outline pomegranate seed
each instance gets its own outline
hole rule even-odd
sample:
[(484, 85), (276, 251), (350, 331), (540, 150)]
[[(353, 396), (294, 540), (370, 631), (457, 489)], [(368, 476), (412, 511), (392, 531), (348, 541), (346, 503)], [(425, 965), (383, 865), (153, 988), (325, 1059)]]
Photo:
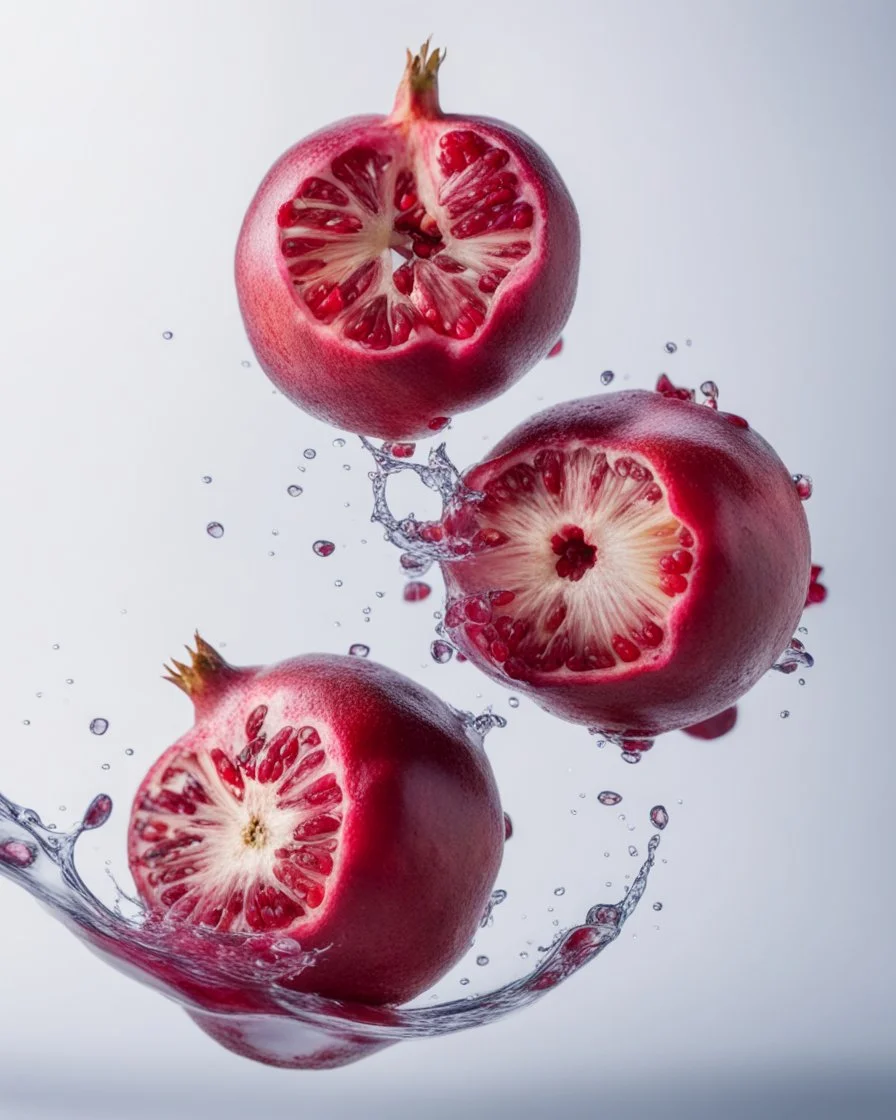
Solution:
[(536, 456), (534, 462), (535, 467), (540, 473), (546, 489), (553, 494), (560, 494), (563, 487), (563, 478), (564, 458), (562, 453), (552, 450), (542, 450)]
[(685, 576), (677, 573), (671, 573), (661, 576), (659, 583), (660, 589), (668, 596), (673, 597), (674, 595), (683, 593), (688, 588), (688, 582)]
[(229, 790), (237, 800), (242, 800), (244, 792), (244, 784), (242, 776), (237, 768), (220, 748), (214, 748), (209, 754), (219, 776)]
[(635, 661), (640, 657), (641, 653), (640, 649), (630, 640), (618, 634), (614, 634), (612, 640), (612, 646), (616, 653), (623, 662), (629, 663)]
[(516, 597), (514, 592), (507, 590), (494, 591), (489, 593), (490, 600), (493, 606), (501, 606), (506, 605), (513, 601)]
[(251, 712), (246, 721), (245, 730), (247, 740), (252, 741), (258, 736), (267, 714), (268, 710), (267, 705), (259, 705)]
[(490, 603), (484, 597), (477, 597), (467, 600), (465, 606), (465, 612), (466, 616), (470, 621), (478, 623), (485, 623), (490, 621), (492, 616), (492, 611)]
[(415, 602), (422, 601), (428, 598), (431, 593), (432, 589), (430, 585), (421, 581), (412, 581), (405, 586), (403, 593), (404, 602)]

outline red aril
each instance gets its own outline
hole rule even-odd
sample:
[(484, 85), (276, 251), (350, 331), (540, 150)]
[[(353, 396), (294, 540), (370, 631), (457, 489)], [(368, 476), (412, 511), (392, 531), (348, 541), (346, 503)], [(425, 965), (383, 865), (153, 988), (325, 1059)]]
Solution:
[(736, 725), (738, 713), (737, 706), (732, 705), (721, 712), (700, 722), (682, 729), (686, 733), (695, 738), (708, 741), (717, 739), (729, 733)]
[(504, 820), (492, 772), (480, 742), (458, 714), (425, 689), (381, 665), (349, 656), (307, 655), (265, 668), (233, 668), (198, 636), (190, 667), (174, 662), (170, 677), (193, 699), (197, 722), (150, 769), (135, 798), (129, 830), (129, 864), (150, 916), (246, 939), (247, 960), (255, 960), (268, 945), (288, 937), (316, 956), (312, 965), (286, 982), (295, 990), (366, 1003), (399, 1003), (414, 997), (442, 975), (468, 948), (488, 899), (503, 854)]
[(688, 393), (624, 391), (566, 403), (532, 417), (501, 441), (486, 460), (463, 476), (466, 486), (485, 495), (481, 502), (466, 502), (445, 519), (445, 535), (456, 543), (459, 559), (442, 562), (448, 595), (445, 622), (454, 643), (489, 676), (533, 696), (546, 710), (626, 740), (648, 739), (664, 731), (691, 726), (730, 706), (769, 670), (790, 639), (802, 611), (809, 579), (809, 534), (803, 506), (791, 476), (768, 443), (743, 422), (734, 424), (726, 413), (692, 402)]
[(580, 232), (574, 205), (556, 169), (542, 150), (514, 127), (491, 119), (441, 113), (436, 75), (443, 56), (425, 46), (409, 62), (390, 116), (360, 116), (333, 124), (299, 142), (278, 160), (263, 181), (247, 213), (236, 249), (236, 285), (247, 334), (263, 369), (283, 393), (308, 412), (342, 428), (391, 440), (430, 435), (454, 414), (493, 399), (552, 350), (571, 311), (577, 283)]

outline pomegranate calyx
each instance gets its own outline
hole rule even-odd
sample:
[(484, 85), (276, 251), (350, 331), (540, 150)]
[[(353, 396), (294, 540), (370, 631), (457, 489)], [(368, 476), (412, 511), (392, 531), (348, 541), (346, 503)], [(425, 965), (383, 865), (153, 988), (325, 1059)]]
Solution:
[(186, 646), (191, 663), (187, 665), (172, 658), (170, 666), (166, 664), (164, 678), (179, 687), (194, 703), (196, 707), (206, 707), (216, 702), (219, 697), (240, 674), (239, 670), (228, 664), (215, 649), (196, 632), (194, 636), (195, 651)]
[(408, 48), (405, 72), (398, 89), (391, 117), (392, 121), (398, 123), (415, 118), (433, 118), (441, 115), (438, 93), (438, 71), (447, 53), (446, 49), (430, 49), (429, 37), (421, 46), (418, 54), (413, 54)]

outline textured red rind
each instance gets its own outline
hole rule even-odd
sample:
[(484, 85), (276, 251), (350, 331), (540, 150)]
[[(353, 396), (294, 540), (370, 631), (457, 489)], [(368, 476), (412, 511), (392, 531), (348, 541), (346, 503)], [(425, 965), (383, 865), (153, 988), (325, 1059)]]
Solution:
[(433, 694), (407, 678), (376, 663), (343, 656), (305, 655), (270, 667), (238, 670), (197, 717), (197, 723), (157, 761), (136, 794), (129, 836), (129, 862), (141, 897), (152, 902), (133, 824), (143, 795), (155, 776), (189, 752), (239, 742), (248, 715), (260, 704), (277, 703), (284, 723), (327, 727), (324, 747), (341, 768), (345, 815), (340, 835), (340, 855), (321, 908), (290, 931), (253, 937), (245, 950), (253, 961), (266, 940), (295, 936), (303, 951), (324, 950), (312, 966), (286, 982), (294, 990), (370, 1004), (406, 1002), (428, 987), (467, 950), (486, 905), (502, 857), (505, 825), (494, 777), (484, 751), (470, 739), (460, 716)]
[[(524, 679), (511, 680), (457, 628), (451, 635), (458, 647), (488, 675), (517, 691), (525, 691), (553, 714), (630, 738), (648, 737), (695, 724), (737, 701), (772, 665), (791, 639), (803, 608), (810, 572), (810, 543), (806, 517), (789, 472), (769, 444), (753, 430), (732, 426), (712, 408), (636, 389), (572, 401), (534, 415), (503, 439), (482, 463), (465, 473), (465, 483), (475, 491), (521, 456), (531, 461), (539, 450), (585, 439), (610, 450), (636, 452), (645, 458), (666, 489), (672, 513), (695, 532), (697, 561), (689, 577), (689, 591), (677, 601), (667, 625), (673, 641), (665, 657), (645, 668), (639, 661), (609, 674), (582, 673), (561, 683), (547, 673), (529, 672)], [(481, 593), (476, 557), (442, 564), (448, 598)]]
[[(406, 123), (386, 116), (358, 116), (322, 129), (293, 146), (272, 166), (249, 207), (237, 243), (235, 269), (238, 298), (247, 334), (260, 365), (278, 388), (304, 410), (340, 428), (384, 439), (410, 439), (431, 435), (430, 421), (472, 409), (499, 395), (548, 354), (569, 317), (575, 297), (579, 258), (579, 224), (572, 198), (546, 154), (524, 134), (497, 120), (447, 114)], [(500, 286), (483, 326), (468, 341), (450, 340), (426, 330), (401, 347), (376, 352), (349, 345), (296, 301), (279, 245), (278, 209), (306, 178), (355, 145), (393, 150), (407, 128), (413, 128), (419, 141), (437, 144), (439, 135), (454, 128), (472, 128), (486, 140), (509, 151), (527, 170), (526, 187), (542, 216), (537, 230), (527, 231), (533, 242), (532, 252)]]

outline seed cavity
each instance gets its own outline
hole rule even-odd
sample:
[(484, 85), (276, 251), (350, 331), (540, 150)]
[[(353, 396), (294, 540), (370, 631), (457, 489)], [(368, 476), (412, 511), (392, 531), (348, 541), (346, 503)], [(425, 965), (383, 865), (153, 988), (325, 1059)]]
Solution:
[(168, 911), (172, 917), (235, 933), (270, 931), (296, 926), (324, 903), (332, 876), (336, 873), (344, 810), (342, 785), (319, 730), (310, 724), (273, 726), (269, 705), (257, 705), (247, 716), (240, 741), (184, 751), (143, 795), (134, 822), (138, 863), (146, 870), (145, 887), (154, 908)]
[(318, 321), (367, 350), (385, 350), (429, 331), (462, 342), (474, 336), (485, 322), (499, 287), (531, 250), (531, 231), (538, 219), (509, 152), (488, 142), (475, 131), (454, 129), (440, 135), (434, 169), (424, 155), (416, 159), (395, 139), (385, 151), (362, 145), (347, 150), (299, 184), (295, 196), (279, 208), (280, 251), (296, 297)]
[(622, 672), (635, 663), (648, 666), (665, 659), (671, 639), (670, 616), (687, 592), (699, 562), (694, 534), (672, 514), (663, 486), (644, 456), (583, 444), (543, 448), (533, 458), (506, 465), (478, 486), (486, 498), (447, 519), (444, 526), (461, 555), (468, 554), (460, 571), (475, 572), (475, 585), (496, 590), (452, 597), (446, 606), (445, 625), (461, 645), (473, 645), (512, 679), (525, 679), (533, 673), (569, 674)]

